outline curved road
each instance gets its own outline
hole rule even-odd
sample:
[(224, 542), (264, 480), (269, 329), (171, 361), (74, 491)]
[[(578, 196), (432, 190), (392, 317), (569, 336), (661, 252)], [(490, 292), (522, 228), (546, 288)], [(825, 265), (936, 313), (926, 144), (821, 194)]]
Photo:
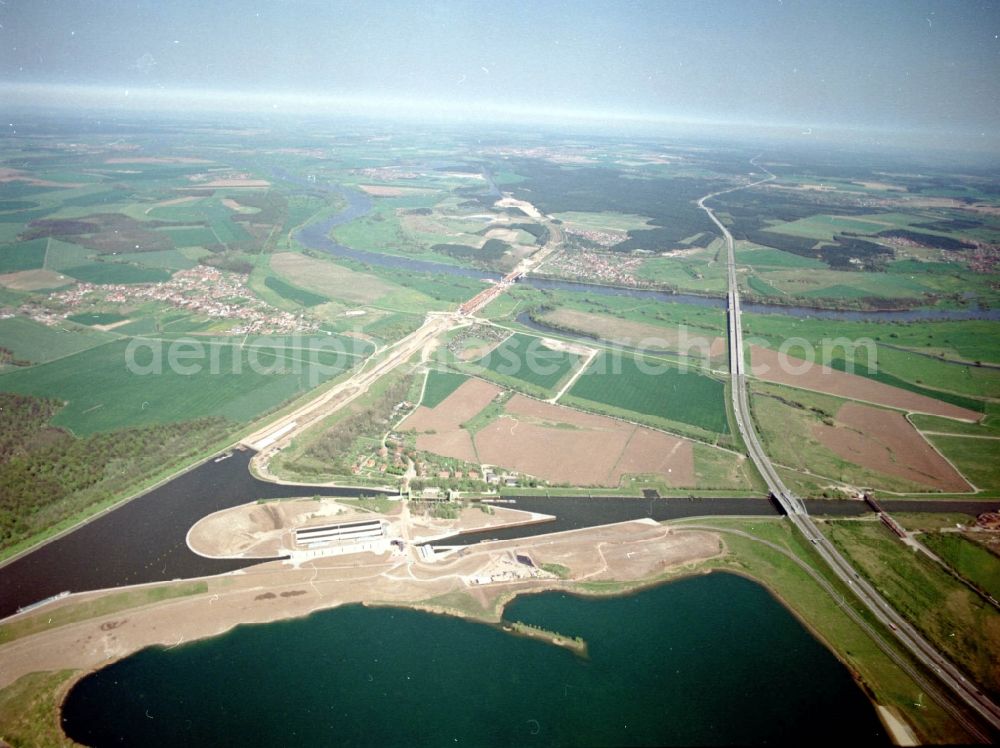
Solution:
[[(698, 203), (721, 232), (727, 245), (728, 309), (728, 328), (731, 386), (735, 418), (750, 457), (765, 480), (771, 493), (790, 520), (813, 545), (817, 552), (839, 579), (850, 587), (877, 620), (888, 628), (915, 659), (929, 670), (967, 706), (979, 715), (995, 733), (1000, 733), (1000, 708), (885, 601), (875, 589), (855, 571), (849, 562), (819, 530), (800, 499), (785, 486), (759, 441), (751, 416), (746, 381), (739, 289), (737, 280), (734, 241), (731, 233), (705, 203), (712, 198), (765, 183), (777, 177), (752, 159), (750, 163), (764, 171), (769, 176), (747, 184), (712, 193), (701, 198)], [(941, 703), (972, 735), (986, 742), (991, 739), (950, 702)]]

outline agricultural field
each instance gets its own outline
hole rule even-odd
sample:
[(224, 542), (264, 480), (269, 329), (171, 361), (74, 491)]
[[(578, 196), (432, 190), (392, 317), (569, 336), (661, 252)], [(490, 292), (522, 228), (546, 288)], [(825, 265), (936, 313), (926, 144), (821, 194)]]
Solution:
[(969, 536), (953, 532), (934, 532), (922, 534), (920, 541), (936, 554), (943, 559), (962, 577), (995, 599), (1000, 600), (1000, 557)]
[(265, 286), (276, 293), (283, 298), (305, 307), (311, 307), (324, 303), (329, 300), (324, 296), (294, 286), (276, 277), (269, 276), (264, 279)]
[[(874, 377), (850, 373), (826, 366), (769, 349), (751, 345), (751, 371), (754, 376), (766, 381), (887, 406), (910, 412), (916, 412), (972, 422), (981, 418), (985, 406), (981, 402), (944, 393), (939, 394), (901, 380), (894, 380), (884, 372)], [(854, 372), (864, 372), (868, 367), (856, 366)]]
[(565, 379), (579, 362), (579, 357), (573, 354), (546, 347), (540, 338), (516, 332), (482, 358), (469, 364), (470, 371), (480, 372), (483, 376), (495, 378), (503, 384), (508, 382), (523, 383), (534, 391), (550, 392)]
[(890, 603), (956, 663), (993, 694), (1000, 693), (1000, 666), (995, 657), (994, 643), (1000, 639), (1000, 613), (922, 554), (915, 553), (879, 523), (868, 521), (830, 521), (820, 525), (832, 541), (880, 591)]
[(973, 438), (958, 436), (945, 436), (932, 434), (925, 437), (979, 489), (994, 492), (1000, 490), (1000, 440)]
[(0, 274), (14, 273), (26, 270), (40, 269), (44, 267), (47, 244), (46, 239), (36, 239), (28, 241), (11, 243), (0, 247)]
[[(53, 419), (53, 424), (82, 435), (128, 427), (176, 422), (210, 416), (221, 416), (234, 422), (247, 422), (299, 394), (351, 368), (359, 358), (265, 343), (239, 346), (224, 339), (179, 343), (175, 349), (179, 366), (169, 366), (170, 342), (157, 340), (139, 341), (132, 358), (139, 370), (152, 369), (151, 373), (132, 373), (127, 364), (128, 340), (117, 340), (34, 367), (0, 373), (0, 390), (66, 401), (66, 405)], [(307, 365), (312, 359), (319, 363), (314, 368)], [(156, 351), (161, 351), (157, 367)]]
[(469, 378), (465, 375), (439, 370), (429, 370), (420, 405), (433, 409), (462, 385)]
[[(416, 449), (477, 466), (483, 463), (522, 473), (552, 485), (620, 487), (627, 478), (632, 491), (648, 484), (668, 489), (694, 486), (725, 490), (746, 490), (752, 483), (744, 459), (716, 448), (626, 422), (544, 402), (508, 392), (488, 382), (468, 378), (445, 397), (430, 404), (426, 401), (401, 425), (402, 432), (415, 435)], [(454, 385), (456, 380), (439, 380), (434, 389)]]
[[(979, 365), (1000, 360), (1000, 323), (988, 321), (888, 323), (835, 321), (816, 319), (802, 319), (781, 315), (744, 314), (744, 330), (748, 344), (756, 344), (763, 339), (773, 348), (778, 348), (787, 340), (803, 341), (785, 347), (789, 355), (800, 358), (829, 351), (828, 358), (834, 366), (838, 361), (855, 363), (855, 373), (941, 399), (950, 393), (974, 397), (995, 397), (1000, 391), (1000, 369)], [(875, 349), (874, 366), (869, 367), (868, 346)]]
[(691, 370), (682, 370), (676, 367), (631, 356), (601, 353), (568, 392), (573, 401), (609, 406), (617, 412), (624, 411), (635, 415), (651, 417), (659, 421), (685, 424), (713, 434), (727, 434), (729, 430), (725, 404), (725, 386), (721, 381)]
[(15, 317), (7, 319), (0, 319), (0, 347), (9, 350), (16, 359), (34, 364), (43, 363), (68, 356), (106, 343), (115, 339), (113, 334), (92, 330), (49, 327), (22, 317)]
[(844, 496), (846, 491), (865, 488), (906, 493), (967, 492), (972, 490), (962, 475), (936, 452), (902, 414), (813, 392), (760, 383), (751, 384), (752, 412), (765, 449), (776, 464), (795, 472), (785, 474), (789, 483), (805, 495)]

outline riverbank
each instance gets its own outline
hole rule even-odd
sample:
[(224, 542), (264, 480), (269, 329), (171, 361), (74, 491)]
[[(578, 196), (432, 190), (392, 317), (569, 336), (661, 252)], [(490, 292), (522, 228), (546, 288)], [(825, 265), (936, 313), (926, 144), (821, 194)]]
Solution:
[[(5, 636), (8, 623), (0, 627), (0, 687), (9, 687), (19, 678), (40, 671), (76, 670), (75, 679), (148, 646), (175, 647), (194, 640), (219, 635), (240, 624), (278, 621), (352, 603), (411, 607), (496, 624), (501, 621), (504, 608), (517, 596), (547, 590), (561, 590), (584, 595), (619, 595), (671, 580), (714, 571), (729, 571), (750, 577), (768, 589), (834, 651), (856, 676), (877, 703), (894, 706), (930, 742), (962, 741), (966, 738), (942, 711), (929, 700), (920, 710), (912, 705), (912, 695), (919, 690), (845, 616), (839, 605), (801, 571), (769, 551), (741, 540), (702, 530), (664, 527), (646, 520), (522, 539), (481, 544), (438, 564), (404, 564), (370, 554), (327, 559), (295, 569), (274, 561), (234, 574), (200, 580), (205, 589), (184, 597), (101, 611), (100, 601), (123, 593), (119, 590), (74, 595), (23, 617), (37, 621), (37, 627), (13, 640)], [(517, 550), (538, 565), (559, 564), (568, 570), (567, 580), (552, 576), (511, 582), (468, 584), (493, 560)], [(96, 604), (93, 615), (46, 630), (45, 621), (67, 619), (65, 608)], [(780, 538), (781, 520), (760, 519), (734, 521)], [(175, 583), (150, 585), (151, 589), (170, 589)]]

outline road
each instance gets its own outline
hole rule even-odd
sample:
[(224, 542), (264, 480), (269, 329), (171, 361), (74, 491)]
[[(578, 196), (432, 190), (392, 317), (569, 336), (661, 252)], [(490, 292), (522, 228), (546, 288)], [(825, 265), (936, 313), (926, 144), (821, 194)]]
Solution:
[(268, 463), (273, 456), (309, 427), (363, 395), (376, 381), (407, 361), (445, 332), (473, 322), (473, 316), (504, 292), (524, 274), (536, 268), (561, 246), (563, 239), (562, 231), (546, 217), (543, 222), (549, 231), (549, 238), (545, 245), (519, 263), (516, 268), (495, 285), (484, 290), (463, 304), (455, 312), (429, 313), (423, 325), (399, 341), (372, 356), (358, 372), (343, 382), (327, 390), (303, 405), (243, 439), (241, 443), (258, 451), (253, 464), (261, 478), (273, 479), (268, 470)]
[[(728, 307), (728, 328), (731, 386), (735, 418), (750, 457), (767, 484), (772, 495), (795, 526), (813, 545), (818, 554), (839, 579), (846, 584), (879, 622), (886, 626), (911, 655), (937, 677), (958, 699), (982, 718), (996, 733), (1000, 732), (1000, 707), (982, 693), (980, 689), (921, 635), (865, 580), (861, 578), (848, 561), (820, 531), (808, 513), (802, 500), (785, 486), (760, 442), (752, 419), (747, 391), (739, 289), (737, 278), (734, 240), (729, 230), (705, 203), (712, 198), (765, 183), (776, 178), (771, 172), (755, 163), (755, 159), (750, 162), (769, 176), (744, 185), (712, 193), (701, 198), (698, 203), (723, 235), (727, 247)], [(940, 704), (973, 735), (987, 743), (991, 738), (948, 700)]]

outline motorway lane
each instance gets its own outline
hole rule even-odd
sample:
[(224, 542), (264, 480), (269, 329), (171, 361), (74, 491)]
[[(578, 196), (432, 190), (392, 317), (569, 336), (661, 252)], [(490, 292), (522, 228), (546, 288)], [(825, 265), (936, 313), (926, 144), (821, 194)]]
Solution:
[[(729, 311), (727, 328), (729, 340), (731, 384), (735, 418), (750, 457), (765, 480), (771, 492), (791, 521), (813, 545), (821, 557), (839, 578), (853, 590), (859, 599), (914, 657), (937, 676), (962, 702), (983, 718), (995, 734), (1000, 734), (1000, 708), (894, 610), (868, 582), (862, 579), (849, 563), (815, 525), (800, 498), (787, 489), (765, 452), (754, 429), (747, 395), (739, 293), (736, 269), (734, 240), (728, 229), (705, 203), (711, 198), (771, 181), (776, 176), (761, 167), (769, 176), (745, 185), (709, 194), (699, 200), (698, 205), (721, 231), (727, 246), (727, 267)], [(950, 703), (941, 704), (972, 734), (985, 741), (991, 739)]]

